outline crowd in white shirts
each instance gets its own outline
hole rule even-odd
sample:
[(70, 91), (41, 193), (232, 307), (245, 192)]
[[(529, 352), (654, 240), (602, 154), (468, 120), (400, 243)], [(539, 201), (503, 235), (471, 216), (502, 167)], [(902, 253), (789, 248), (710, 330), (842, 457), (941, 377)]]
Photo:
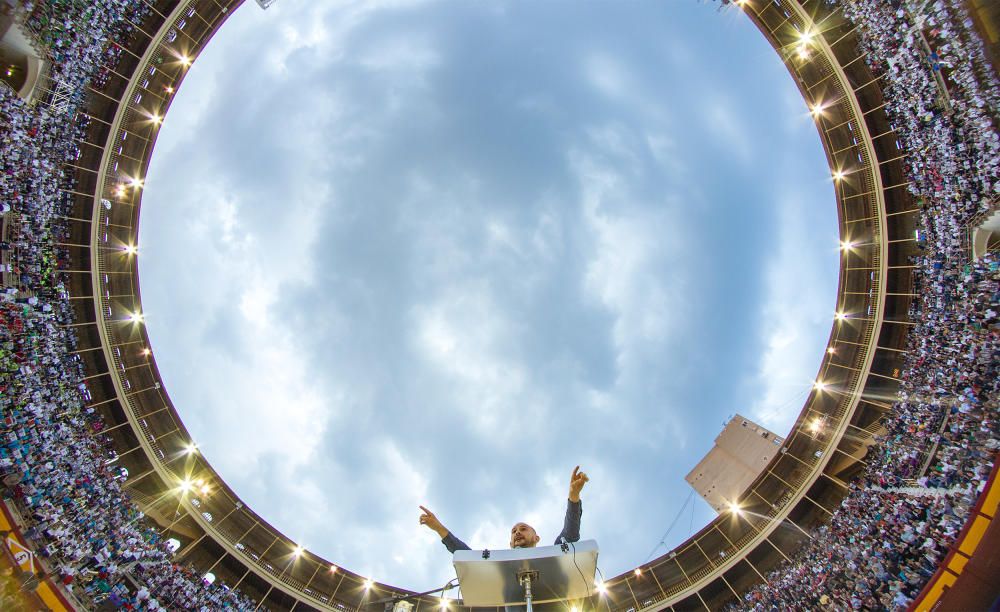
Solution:
[(886, 431), (869, 451), (864, 477), (855, 482), (829, 524), (815, 531), (810, 542), (768, 576), (768, 581), (747, 593), (740, 607), (755, 610), (843, 609), (862, 610), (906, 609), (934, 574), (965, 523), (992, 470), (1000, 442), (998, 391), (1000, 380), (1000, 259), (994, 251), (973, 262), (967, 242), (967, 226), (995, 208), (1000, 194), (1000, 139), (996, 125), (1000, 114), (1000, 87), (963, 2), (955, 0), (908, 4), (897, 0), (832, 0), (827, 3), (857, 26), (862, 52), (874, 74), (881, 77), (888, 115), (906, 157), (910, 191), (920, 207), (920, 254), (914, 258), (917, 299), (910, 314), (916, 325), (909, 335), (900, 393), (885, 421)]
[(71, 207), (72, 170), (64, 164), (78, 160), (88, 118), (82, 112), (88, 88), (101, 89), (133, 32), (131, 23), (140, 23), (149, 8), (142, 0), (42, 0), (22, 3), (16, 17), (34, 36), (52, 62), (47, 97), (34, 105), (26, 103), (7, 87), (0, 87), (0, 200), (3, 204), (3, 234), (0, 245), (3, 256), (3, 286), (0, 295), (0, 467), (6, 493), (30, 524), (24, 535), (40, 556), (47, 557), (51, 575), (87, 604), (138, 610), (179, 609), (200, 610), (255, 609), (257, 604), (221, 582), (210, 583), (192, 569), (171, 563), (173, 555), (157, 526), (143, 516), (121, 488), (124, 473), (102, 432), (103, 420), (88, 404), (90, 397), (72, 329), (64, 326), (74, 322), (67, 294), (69, 255), (58, 243), (68, 242), (67, 216)]

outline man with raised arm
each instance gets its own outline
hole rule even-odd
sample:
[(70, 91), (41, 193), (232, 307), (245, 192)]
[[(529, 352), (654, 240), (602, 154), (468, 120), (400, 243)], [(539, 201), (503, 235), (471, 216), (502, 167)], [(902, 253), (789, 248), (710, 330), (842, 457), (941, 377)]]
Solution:
[[(584, 486), (590, 479), (577, 465), (572, 472), (569, 488), (567, 507), (564, 522), (563, 530), (555, 540), (554, 544), (559, 544), (563, 542), (577, 542), (580, 538), (580, 523), (582, 512), (582, 504), (580, 498), (580, 494)], [(432, 512), (423, 506), (419, 506), (423, 512), (418, 521), (437, 533), (448, 550), (453, 553), (457, 550), (470, 550), (469, 546), (453, 535)], [(540, 539), (534, 528), (523, 522), (518, 522), (511, 529), (510, 548), (522, 548), (535, 547)]]

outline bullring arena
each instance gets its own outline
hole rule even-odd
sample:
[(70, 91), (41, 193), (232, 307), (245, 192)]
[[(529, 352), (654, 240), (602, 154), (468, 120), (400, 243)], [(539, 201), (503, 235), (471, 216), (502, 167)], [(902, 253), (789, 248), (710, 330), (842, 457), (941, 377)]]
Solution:
[[(1000, 9), (995, 3), (958, 0), (919, 2), (868, 0), (734, 0), (721, 7), (753, 22), (786, 66), (812, 113), (835, 187), (841, 251), (837, 311), (819, 375), (780, 451), (733, 506), (673, 550), (604, 582), (587, 605), (617, 611), (761, 609), (988, 609), (996, 605), (1000, 532), (992, 522), (1000, 499), (997, 477), (1000, 325), (1000, 78)], [(260, 10), (242, 0), (105, 0), (73, 2), (2, 0), (5, 61), (12, 66), (1, 92), (3, 261), (0, 469), (5, 487), (0, 526), (7, 533), (0, 610), (101, 609), (381, 610), (384, 600), (409, 594), (412, 607), (440, 609), (443, 600), (387, 585), (304, 549), (247, 506), (200, 454), (163, 385), (144, 325), (136, 252), (142, 188), (160, 126), (191, 65), (235, 10)], [(446, 600), (449, 609), (465, 609), (460, 600)]]

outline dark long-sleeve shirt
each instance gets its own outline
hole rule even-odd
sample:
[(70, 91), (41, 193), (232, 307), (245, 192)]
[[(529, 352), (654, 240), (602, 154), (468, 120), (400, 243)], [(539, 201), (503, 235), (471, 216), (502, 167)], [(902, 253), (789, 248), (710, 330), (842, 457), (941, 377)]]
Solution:
[[(555, 540), (554, 544), (561, 544), (564, 540), (567, 542), (577, 542), (580, 538), (580, 526), (582, 514), (582, 501), (574, 502), (567, 500), (567, 507), (564, 522), (563, 530)], [(449, 531), (446, 536), (441, 541), (452, 554), (457, 550), (472, 550), (469, 546), (455, 536)]]

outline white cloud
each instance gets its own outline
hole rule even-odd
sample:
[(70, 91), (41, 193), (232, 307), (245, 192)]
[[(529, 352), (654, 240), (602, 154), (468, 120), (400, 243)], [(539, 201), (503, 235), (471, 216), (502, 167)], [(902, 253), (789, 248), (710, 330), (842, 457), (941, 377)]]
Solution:
[[(782, 435), (790, 429), (817, 374), (831, 326), (835, 303), (836, 286), (830, 284), (831, 275), (816, 272), (834, 268), (837, 255), (836, 234), (814, 226), (815, 215), (809, 215), (805, 207), (823, 204), (804, 201), (802, 195), (788, 193), (778, 201), (781, 211), (777, 245), (768, 267), (766, 286), (767, 298), (762, 307), (759, 325), (766, 339), (766, 346), (756, 378), (763, 391), (750, 409), (750, 417)], [(816, 235), (829, 237), (826, 248), (816, 245)]]

